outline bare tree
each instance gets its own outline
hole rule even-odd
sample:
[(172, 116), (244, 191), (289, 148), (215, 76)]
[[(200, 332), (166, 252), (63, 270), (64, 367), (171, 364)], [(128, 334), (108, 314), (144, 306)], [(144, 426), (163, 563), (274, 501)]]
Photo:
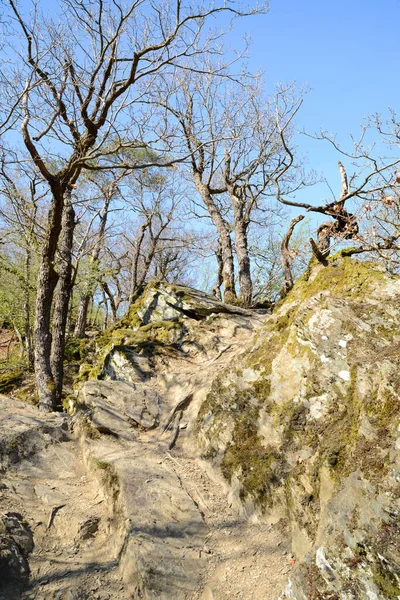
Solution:
[(2, 249), (0, 259), (0, 270), (9, 273), (13, 278), (13, 296), (15, 305), (17, 290), (20, 289), (22, 305), (20, 315), (16, 314), (17, 306), (10, 312), (14, 315), (11, 319), (21, 343), (21, 352), (26, 351), (28, 369), (33, 368), (33, 350), (32, 329), (33, 313), (32, 306), (35, 289), (34, 278), (37, 272), (37, 264), (43, 232), (43, 225), (41, 221), (46, 192), (43, 188), (41, 179), (27, 166), (21, 165), (17, 168), (8, 168), (3, 154), (0, 165), (0, 221), (1, 225), (0, 232)]
[[(169, 66), (182, 66), (191, 55), (217, 50), (217, 35), (203, 35), (208, 18), (219, 13), (229, 13), (233, 16), (260, 12), (266, 8), (249, 9), (235, 8), (225, 3), (208, 3), (189, 6), (179, 1), (164, 4), (162, 11), (156, 4), (144, 4), (138, 0), (125, 6), (117, 2), (62, 0), (58, 24), (46, 18), (34, 3), (30, 17), (24, 16), (13, 0), (7, 0), (11, 15), (22, 40), (9, 34), (9, 44), (18, 50), (20, 59), (15, 73), (2, 73), (3, 80), (8, 83), (2, 94), (2, 100), (9, 110), (2, 123), (3, 132), (20, 121), (23, 142), (32, 162), (48, 186), (51, 193), (51, 202), (38, 279), (35, 328), (35, 369), (41, 410), (54, 410), (58, 375), (52, 372), (50, 319), (55, 289), (60, 275), (55, 267), (58, 244), (63, 222), (64, 208), (83, 169), (110, 169), (106, 158), (118, 148), (110, 149), (106, 142), (110, 132), (121, 135), (119, 146), (125, 146), (127, 140), (139, 139), (143, 131), (136, 112), (137, 102), (153, 84), (154, 80)], [(138, 134), (126, 135), (127, 130)]]
[(81, 295), (80, 300), (74, 333), (75, 337), (81, 338), (85, 336), (88, 311), (90, 301), (94, 294), (99, 283), (99, 259), (101, 251), (104, 245), (107, 223), (111, 201), (119, 191), (118, 187), (120, 183), (130, 172), (126, 170), (123, 170), (115, 175), (104, 174), (100, 177), (90, 177), (88, 178), (97, 189), (103, 200), (103, 205), (99, 213), (99, 222), (89, 262), (89, 272), (83, 289)]
[[(261, 78), (244, 75), (239, 77), (229, 76), (229, 71), (220, 68), (217, 75), (215, 66), (207, 77), (195, 77), (184, 73), (176, 75), (168, 81), (162, 80), (158, 103), (175, 116), (183, 141), (190, 156), (191, 175), (205, 207), (217, 230), (221, 245), (222, 273), (226, 301), (235, 296), (234, 250), (237, 258), (240, 299), (244, 305), (250, 305), (252, 300), (251, 266), (248, 244), (249, 228), (256, 212), (259, 220), (266, 217), (267, 210), (265, 198), (272, 195), (274, 181), (279, 180), (291, 194), (304, 183), (302, 170), (292, 162), (281, 140), (281, 132), (285, 131), (285, 138), (287, 145), (293, 134), (292, 122), (302, 102), (302, 94), (297, 92), (295, 86), (280, 87), (272, 98), (266, 98), (263, 92)], [(230, 237), (234, 233), (234, 248)]]
[[(329, 185), (333, 200), (325, 201), (317, 206), (287, 198), (282, 193), (278, 178), (274, 182), (278, 201), (287, 206), (304, 209), (308, 212), (312, 212), (322, 214), (332, 219), (321, 224), (317, 230), (317, 241), (310, 239), (311, 246), (314, 254), (320, 262), (325, 263), (330, 252), (332, 240), (336, 243), (346, 240), (358, 241), (360, 231), (359, 216), (354, 212), (349, 211), (346, 203), (355, 202), (369, 202), (391, 190), (396, 182), (395, 168), (400, 162), (400, 158), (388, 159), (374, 155), (370, 146), (364, 143), (365, 129), (364, 127), (360, 139), (354, 143), (353, 151), (349, 152), (343, 151), (334, 137), (328, 135), (324, 132), (317, 136), (309, 136), (316, 139), (329, 142), (336, 150), (343, 160), (347, 159), (355, 170), (349, 177), (346, 169), (342, 162), (338, 160), (338, 166), (341, 182), (340, 191), (337, 195)], [(287, 165), (291, 165), (294, 159), (293, 154), (286, 141), (283, 129), (281, 135), (282, 143), (287, 153), (288, 158)], [(387, 243), (392, 243), (393, 239)], [(355, 249), (351, 253), (355, 253)]]

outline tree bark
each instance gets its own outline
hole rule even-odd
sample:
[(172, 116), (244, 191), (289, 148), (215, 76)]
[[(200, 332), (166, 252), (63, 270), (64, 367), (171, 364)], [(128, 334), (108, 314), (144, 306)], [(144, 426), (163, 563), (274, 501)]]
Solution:
[(221, 244), (223, 267), (224, 301), (228, 303), (236, 298), (234, 270), (234, 262), (231, 236), (228, 226), (214, 202), (211, 194), (207, 186), (202, 182), (199, 174), (195, 173), (195, 183), (198, 190), (202, 197), (203, 201), (218, 232)]
[(25, 346), (27, 358), (27, 365), (30, 372), (33, 368), (34, 359), (33, 352), (32, 336), (31, 325), (31, 311), (30, 288), (31, 264), (31, 250), (28, 244), (25, 250), (25, 278), (24, 301), (24, 324)]
[(129, 306), (133, 301), (134, 296), (138, 286), (138, 269), (140, 253), (141, 248), (144, 238), (146, 230), (149, 224), (148, 222), (141, 225), (139, 234), (137, 242), (134, 251), (132, 259), (131, 272), (131, 277), (129, 297)]
[(283, 239), (281, 246), (281, 262), (283, 270), (284, 275), (284, 279), (283, 296), (286, 296), (293, 287), (294, 283), (291, 265), (292, 265), (292, 262), (289, 251), (289, 243), (293, 233), (294, 229), (298, 222), (299, 222), (305, 218), (302, 214), (297, 217), (293, 218), (290, 223), (289, 228)]
[(253, 295), (253, 287), (251, 275), (251, 270), (250, 259), (248, 249), (248, 235), (247, 235), (249, 223), (245, 217), (242, 204), (239, 198), (231, 195), (231, 200), (234, 210), (234, 221), (235, 241), (236, 253), (238, 264), (239, 296), (244, 306), (251, 306)]
[(115, 322), (117, 319), (117, 306), (113, 295), (107, 283), (108, 282), (102, 281), (101, 286), (105, 295), (107, 296), (110, 305), (112, 317), (112, 322)]
[(50, 412), (55, 408), (56, 388), (52, 373), (50, 360), (52, 336), (50, 327), (52, 303), (54, 292), (58, 279), (58, 275), (54, 267), (54, 263), (61, 227), (64, 198), (63, 190), (53, 181), (51, 205), (48, 216), (48, 224), (43, 247), (38, 277), (34, 331), (35, 345), (35, 372), (39, 398), (39, 408), (44, 411)]
[(55, 293), (50, 364), (55, 386), (55, 405), (59, 405), (62, 399), (63, 369), (66, 325), (68, 318), (68, 310), (71, 292), (72, 272), (72, 248), (75, 223), (75, 215), (71, 200), (71, 195), (69, 191), (66, 196), (62, 218), (62, 229), (59, 241), (58, 267), (59, 277)]
[(221, 288), (223, 284), (223, 266), (222, 251), (221, 242), (218, 238), (218, 244), (215, 253), (217, 261), (218, 267), (217, 281), (212, 291), (213, 295), (220, 300), (222, 299), (221, 292)]
[(74, 331), (74, 337), (81, 338), (85, 337), (85, 333), (86, 329), (88, 309), (90, 300), (90, 294), (85, 293), (80, 299), (77, 318)]

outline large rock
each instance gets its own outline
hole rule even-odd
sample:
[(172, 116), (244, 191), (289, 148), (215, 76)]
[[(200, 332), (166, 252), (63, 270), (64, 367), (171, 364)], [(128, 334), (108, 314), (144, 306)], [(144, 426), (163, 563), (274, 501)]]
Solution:
[(319, 266), (302, 278), (263, 328), (246, 360), (229, 369), (215, 381), (198, 417), (198, 440), (206, 457), (211, 458), (227, 479), (238, 484), (241, 498), (250, 505), (258, 504), (269, 518), (289, 518), (292, 535), (292, 545), (297, 563), (285, 596), (296, 600), (327, 599), (354, 600), (365, 598), (380, 600), (400, 597), (400, 549), (399, 545), (400, 489), (400, 278), (390, 276), (372, 264), (348, 259), (330, 260), (329, 267)]
[(229, 314), (241, 314), (247, 316), (251, 316), (251, 312), (242, 308), (222, 303), (215, 298), (192, 288), (182, 286), (163, 283), (149, 284), (140, 300), (140, 306), (137, 311), (138, 316), (144, 324), (160, 321), (173, 321), (185, 317), (196, 319), (201, 319), (207, 317), (208, 315), (224, 313)]
[(119, 524), (119, 535), (115, 540), (115, 553), (119, 560), (119, 569), (123, 582), (134, 598), (142, 598), (148, 600), (186, 600), (193, 597), (199, 587), (204, 567), (204, 560), (201, 555), (206, 543), (208, 529), (197, 506), (165, 459), (157, 451), (153, 444), (143, 442), (139, 445), (122, 446), (119, 441), (102, 439), (89, 442), (86, 447), (87, 458), (91, 464), (102, 466), (99, 472), (115, 501), (115, 514)]
[(151, 376), (152, 370), (148, 357), (139, 354), (127, 346), (115, 346), (107, 356), (104, 362), (103, 376), (112, 380), (118, 380), (132, 383), (143, 382)]
[(6, 513), (0, 516), (0, 598), (18, 598), (22, 590), (28, 582), (30, 573), (28, 559), (29, 554), (32, 552), (34, 546), (32, 533), (21, 514), (15, 513)]
[(161, 396), (154, 390), (127, 382), (106, 380), (107, 381), (89, 381), (83, 384), (79, 396), (80, 402), (90, 408), (92, 426), (101, 432), (108, 433), (127, 440), (134, 439), (137, 426), (150, 429), (158, 425), (161, 403)]
[(0, 395), (0, 466), (7, 467), (33, 455), (52, 443), (67, 439), (68, 424), (65, 415), (58, 413), (44, 414), (34, 407), (20, 401)]

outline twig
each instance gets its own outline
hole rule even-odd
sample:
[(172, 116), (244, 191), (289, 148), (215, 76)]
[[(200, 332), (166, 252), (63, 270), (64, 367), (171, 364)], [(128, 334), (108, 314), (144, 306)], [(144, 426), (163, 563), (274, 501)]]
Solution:
[(49, 530), (51, 526), (52, 525), (56, 514), (59, 510), (65, 506), (65, 504), (64, 504), (53, 507), (52, 509), (51, 509), (47, 525), (47, 530)]
[(160, 436), (167, 430), (173, 419), (175, 414), (178, 410), (181, 410), (187, 407), (186, 404), (188, 405), (191, 401), (194, 394), (190, 393), (177, 403), (173, 409), (171, 411), (166, 421), (162, 427), (161, 430)]
[(221, 349), (219, 353), (213, 358), (202, 363), (200, 364), (210, 364), (214, 362), (219, 359), (221, 355), (234, 345), (232, 342), (231, 344), (229, 344), (225, 347)]
[(175, 444), (176, 441), (179, 433), (179, 424), (183, 414), (183, 413), (182, 409), (176, 413), (174, 423), (170, 440), (168, 445), (168, 449), (171, 450)]

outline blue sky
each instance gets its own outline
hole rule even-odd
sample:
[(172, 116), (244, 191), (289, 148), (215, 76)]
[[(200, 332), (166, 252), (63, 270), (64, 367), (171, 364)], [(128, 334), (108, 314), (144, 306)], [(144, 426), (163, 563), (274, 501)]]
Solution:
[[(250, 68), (255, 71), (260, 69), (264, 72), (268, 91), (272, 94), (276, 82), (288, 83), (293, 81), (310, 88), (297, 119), (299, 131), (304, 129), (310, 133), (318, 132), (321, 128), (336, 134), (345, 147), (350, 148), (349, 133), (358, 134), (360, 125), (368, 114), (378, 112), (387, 113), (389, 105), (400, 113), (400, 73), (399, 48), (400, 0), (324, 0), (270, 0), (269, 14), (235, 20), (233, 32), (227, 36), (232, 47), (237, 47), (244, 35), (249, 34), (252, 41), (250, 52)], [(307, 153), (309, 167), (326, 175), (332, 186), (338, 189), (339, 181), (337, 166), (338, 156), (327, 143), (313, 141), (301, 135), (298, 140), (301, 151)], [(316, 187), (305, 192), (301, 199), (317, 202), (322, 195), (329, 196), (327, 188)], [(52, 12), (54, 5), (48, 0), (42, 0), (41, 5)], [(21, 5), (28, 9), (31, 3), (26, 0), (21, 0)], [(248, 0), (251, 5), (257, 0)]]
[[(359, 127), (366, 115), (376, 112), (386, 113), (389, 105), (400, 113), (400, 73), (399, 48), (400, 0), (382, 0), (374, 2), (370, 0), (321, 0), (270, 0), (270, 12), (266, 15), (237, 21), (235, 25), (235, 39), (249, 33), (252, 40), (250, 65), (253, 70), (261, 69), (265, 74), (268, 88), (272, 91), (276, 82), (289, 82), (294, 80), (310, 88), (298, 118), (298, 125), (311, 133), (317, 132), (322, 128), (336, 134), (343, 143), (349, 142), (349, 133), (359, 133)], [(302, 148), (308, 153), (310, 166), (325, 173), (331, 181), (339, 183), (336, 164), (338, 158), (326, 144), (303, 139), (299, 140)], [(316, 190), (310, 194), (315, 197), (320, 192)]]

